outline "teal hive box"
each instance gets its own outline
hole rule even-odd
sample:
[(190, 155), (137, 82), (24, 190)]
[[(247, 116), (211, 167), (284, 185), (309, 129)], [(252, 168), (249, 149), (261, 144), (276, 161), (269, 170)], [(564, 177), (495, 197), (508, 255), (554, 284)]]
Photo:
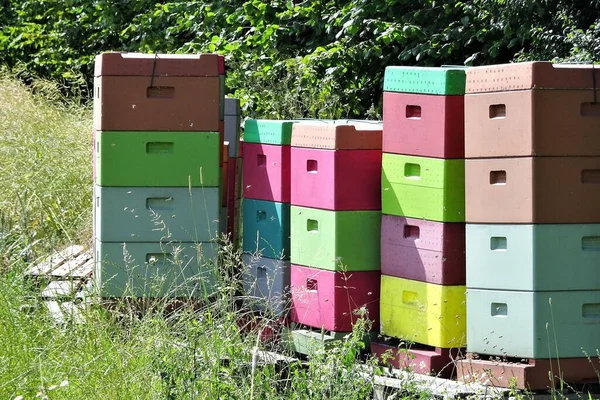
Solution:
[(600, 290), (600, 224), (586, 224), (492, 225), (466, 224), (466, 238), (467, 286), (471, 288), (507, 290), (540, 291), (567, 290)]
[(275, 259), (290, 260), (290, 207), (289, 203), (283, 203), (250, 199), (244, 198), (243, 203), (244, 207), (243, 212), (243, 251), (247, 253), (255, 253), (260, 250), (260, 256)]
[(600, 344), (600, 290), (592, 291), (531, 292), (519, 291), (497, 291), (474, 289), (467, 289), (467, 351), (471, 353), (511, 357), (543, 359), (554, 358), (579, 358), (589, 356), (596, 357)]
[(245, 143), (254, 143), (278, 145), (290, 145), (291, 142), (292, 128), (294, 121), (288, 120), (260, 120), (250, 119), (245, 122), (244, 129), (244, 134), (243, 138)]
[(367, 271), (380, 270), (380, 237), (381, 211), (334, 211), (303, 207), (291, 206), (291, 262), (298, 265), (334, 271)]
[(401, 155), (384, 153), (382, 159), (382, 214), (401, 216), (443, 222), (465, 222), (465, 177), (464, 160), (458, 159), (442, 159)]
[(99, 295), (106, 298), (117, 297), (148, 297), (153, 298), (160, 297), (195, 298), (208, 296), (216, 291), (217, 282), (216, 245), (211, 243), (104, 243), (96, 240), (95, 257), (95, 271), (94, 278)]
[(186, 187), (190, 186), (219, 187), (222, 179), (220, 161), (220, 133), (213, 132), (127, 132), (106, 131), (96, 133), (96, 185), (105, 186)]
[(446, 67), (439, 68), (432, 67), (388, 66), (385, 70), (384, 81), (384, 91), (439, 95), (465, 95), (466, 72), (466, 68)]
[(217, 238), (219, 229), (220, 195), (220, 188), (149, 187), (107, 187), (95, 186), (96, 201), (96, 238), (103, 242), (157, 242), (162, 241), (207, 242)]

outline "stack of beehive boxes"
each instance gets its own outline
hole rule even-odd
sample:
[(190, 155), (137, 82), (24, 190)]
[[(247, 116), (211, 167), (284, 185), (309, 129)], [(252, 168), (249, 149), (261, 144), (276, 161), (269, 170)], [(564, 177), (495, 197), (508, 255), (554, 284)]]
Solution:
[[(467, 72), (466, 119), (466, 175), (468, 352), (480, 355), (480, 359), (468, 359), (460, 362), (459, 379), (483, 379), (503, 387), (513, 384), (521, 388), (542, 389), (559, 383), (558, 375), (568, 383), (597, 382), (597, 352), (600, 346), (600, 114), (599, 91), (594, 89), (600, 81), (600, 72), (589, 66), (555, 66), (547, 61), (472, 68)], [(492, 362), (484, 355), (499, 356), (508, 362)]]
[(239, 99), (231, 98), (225, 98), (225, 111), (223, 128), (227, 154), (224, 153), (225, 160), (224, 161), (225, 184), (224, 188), (226, 203), (223, 205), (225, 209), (221, 222), (225, 221), (222, 231), (230, 236), (229, 238), (237, 248), (239, 223), (239, 214), (241, 198), (241, 179), (242, 163), (240, 147), (240, 126), (241, 120)]
[(95, 280), (102, 297), (192, 297), (203, 296), (213, 291), (216, 275), (216, 249), (211, 241), (219, 232), (221, 170), (220, 108), (223, 94), (220, 87), (221, 63), (217, 55), (174, 55), (119, 53), (105, 53), (96, 57), (94, 99), (95, 160)]
[(293, 121), (261, 120), (246, 120), (244, 130), (243, 153), (243, 257), (246, 268), (243, 277), (245, 291), (251, 306), (258, 310), (271, 312), (280, 315), (287, 309), (289, 300), (288, 293), (290, 281), (290, 145)]
[[(465, 70), (460, 68), (394, 67), (386, 68), (384, 80), (383, 121), (382, 206), (381, 259), (381, 333), (387, 336), (400, 339), (408, 350), (399, 351), (393, 365), (414, 367), (419, 373), (451, 374), (452, 368), (447, 366), (454, 349), (464, 346), (466, 340), (465, 291), (464, 162), (464, 104)], [(374, 354), (381, 354), (393, 344), (398, 347), (399, 341), (386, 340), (371, 344)]]
[(291, 320), (294, 324), (287, 332), (289, 339), (297, 352), (310, 353), (318, 343), (311, 344), (314, 338), (321, 336), (321, 330), (328, 331), (328, 337), (335, 339), (352, 331), (352, 325), (359, 317), (354, 311), (364, 306), (376, 330), (379, 325), (379, 292), (380, 260), (379, 254), (380, 218), (381, 124), (364, 122), (350, 123), (327, 121), (306, 122), (293, 125), (291, 156), (291, 286), (292, 305)]

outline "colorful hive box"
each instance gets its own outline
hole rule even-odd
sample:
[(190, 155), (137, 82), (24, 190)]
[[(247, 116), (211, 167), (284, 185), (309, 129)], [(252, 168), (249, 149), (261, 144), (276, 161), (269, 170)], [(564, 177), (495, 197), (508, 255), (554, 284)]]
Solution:
[(383, 152), (390, 153), (442, 158), (464, 158), (465, 135), (464, 126), (464, 96), (439, 96), (405, 93), (383, 92), (383, 125), (384, 129), (383, 142)]
[(381, 215), (379, 211), (333, 211), (310, 208), (291, 206), (291, 263), (334, 271), (380, 271), (380, 237)]
[(339, 121), (322, 120), (318, 121), (297, 123), (293, 125), (292, 132), (291, 145), (295, 147), (315, 149), (338, 150), (381, 150), (382, 144), (382, 131), (383, 127), (381, 123), (377, 122), (358, 121), (354, 122), (346, 121)]
[(313, 327), (332, 331), (345, 332), (352, 332), (352, 325), (361, 317), (353, 312), (364, 306), (368, 312), (368, 318), (373, 321), (372, 329), (377, 329), (379, 325), (379, 271), (347, 272), (349, 273), (329, 271), (300, 266), (292, 264), (291, 271), (291, 292), (292, 304), (291, 319), (295, 322)]
[(285, 146), (250, 143), (244, 140), (243, 175), (243, 197), (261, 200), (290, 203), (290, 146)]
[(261, 256), (274, 259), (290, 259), (290, 205), (287, 203), (282, 203), (248, 199), (244, 199), (243, 224), (243, 252), (255, 253), (259, 251)]
[(444, 223), (387, 215), (383, 215), (381, 225), (381, 274), (436, 284), (449, 285), (465, 285), (465, 223)]
[(592, 291), (561, 291), (547, 292), (497, 291), (474, 289), (469, 288), (467, 295), (467, 350), (472, 353), (491, 355), (537, 359), (586, 357), (588, 355), (595, 357), (600, 345), (600, 290)]
[[(524, 90), (465, 95), (465, 154), (467, 158), (511, 157), (525, 156), (600, 156), (600, 117), (600, 103), (595, 103), (594, 90)], [(600, 94), (598, 90), (596, 97)]]
[(216, 249), (212, 243), (175, 243), (171, 244), (157, 243), (105, 243), (96, 241), (95, 274), (95, 282), (101, 297), (205, 297), (215, 292), (217, 282)]
[(446, 286), (381, 275), (381, 332), (386, 335), (431, 346), (444, 348), (463, 347), (466, 342), (466, 323), (465, 286)]
[(466, 204), (466, 219), (468, 223), (536, 224), (541, 223), (600, 223), (600, 157), (526, 157), (524, 158), (506, 158), (466, 160), (465, 176)]
[(241, 118), (240, 107), (240, 103), (239, 99), (233, 98), (225, 98), (224, 103), (224, 139), (230, 143), (229, 152), (229, 157), (240, 157), (240, 148), (239, 143)]
[(389, 66), (385, 68), (384, 83), (384, 91), (391, 92), (398, 92), (428, 94), (433, 95), (465, 95), (465, 68), (447, 67), (440, 68), (424, 67)]
[(275, 120), (258, 120), (250, 119), (245, 122), (244, 127), (244, 143), (253, 143), (277, 145), (290, 145), (292, 132), (292, 127), (295, 121)]
[(247, 297), (245, 302), (249, 303), (252, 309), (264, 311), (278, 315), (285, 313), (290, 305), (289, 293), (290, 279), (290, 263), (286, 261), (264, 258), (258, 258), (244, 253), (243, 258), (245, 267), (242, 276), (245, 293)]
[(169, 132), (97, 132), (96, 143), (96, 183), (101, 186), (145, 186), (186, 187), (191, 186), (220, 187), (222, 178), (219, 161), (221, 145), (218, 132), (203, 133)]
[(216, 238), (219, 227), (219, 214), (220, 210), (219, 197), (219, 188), (149, 187), (103, 187), (97, 186), (95, 193), (97, 216), (96, 238), (103, 242), (168, 242), (172, 241), (193, 242), (208, 242)]
[(181, 56), (163, 55), (150, 55), (131, 53), (105, 53), (96, 57), (94, 88), (94, 129), (106, 131), (145, 131), (149, 130), (168, 131), (219, 131), (220, 104), (222, 95), (219, 78), (218, 56), (209, 54)]
[(488, 225), (474, 225), (467, 225), (467, 284), (468, 288), (528, 291), (588, 290), (600, 289), (600, 224), (570, 224), (510, 225), (506, 224)]
[[(291, 351), (310, 356), (314, 355), (316, 351), (326, 350), (334, 346), (339, 346), (341, 341), (346, 340), (351, 333), (349, 332), (336, 332), (321, 330), (323, 329), (315, 330), (307, 329), (301, 325), (292, 322), (287, 326), (282, 327), (282, 343)], [(375, 336), (376, 332), (369, 332), (363, 336), (362, 341), (367, 349), (371, 341)]]
[(340, 211), (345, 210), (381, 210), (381, 150), (329, 150), (292, 147), (291, 152), (291, 203), (298, 206), (311, 207), (323, 209)]
[(402, 216), (444, 222), (464, 222), (465, 196), (465, 179), (464, 160), (449, 160), (401, 155), (384, 153), (382, 159), (382, 210), (383, 214)]

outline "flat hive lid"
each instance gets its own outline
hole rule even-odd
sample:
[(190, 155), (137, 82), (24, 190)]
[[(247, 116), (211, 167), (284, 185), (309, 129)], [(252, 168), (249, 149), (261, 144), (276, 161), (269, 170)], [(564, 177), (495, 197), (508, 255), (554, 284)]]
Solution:
[(466, 93), (470, 94), (477, 93), (524, 90), (539, 89), (592, 89), (600, 87), (600, 66), (595, 67), (590, 64), (553, 64), (548, 61), (529, 62), (493, 65), (489, 66), (472, 67), (467, 70), (466, 85)]
[(216, 54), (153, 54), (137, 53), (115, 52), (108, 52), (97, 55), (95, 59), (95, 76), (156, 76), (164, 77), (168, 76), (173, 77), (218, 77), (220, 72), (220, 57)]
[(382, 136), (383, 126), (381, 122), (377, 121), (325, 120), (316, 120), (311, 122), (305, 121), (299, 124), (294, 124), (292, 131), (291, 145), (295, 147), (299, 147), (323, 149), (348, 150), (353, 149), (374, 149), (378, 150), (382, 148)]
[(424, 94), (447, 95), (464, 95), (465, 91), (465, 71), (469, 69), (462, 67), (420, 67), (398, 66), (389, 66), (385, 68), (384, 83), (384, 91)]

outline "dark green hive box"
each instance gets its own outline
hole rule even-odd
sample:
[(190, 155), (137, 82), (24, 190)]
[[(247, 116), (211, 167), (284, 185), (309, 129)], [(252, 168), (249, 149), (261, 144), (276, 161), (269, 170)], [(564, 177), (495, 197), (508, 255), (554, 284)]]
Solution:
[(465, 95), (466, 68), (454, 67), (418, 67), (390, 66), (385, 69), (384, 84), (384, 91), (439, 95)]
[(250, 119), (245, 122), (244, 131), (244, 143), (254, 143), (278, 145), (291, 145), (292, 126), (295, 121), (287, 120), (260, 120)]

